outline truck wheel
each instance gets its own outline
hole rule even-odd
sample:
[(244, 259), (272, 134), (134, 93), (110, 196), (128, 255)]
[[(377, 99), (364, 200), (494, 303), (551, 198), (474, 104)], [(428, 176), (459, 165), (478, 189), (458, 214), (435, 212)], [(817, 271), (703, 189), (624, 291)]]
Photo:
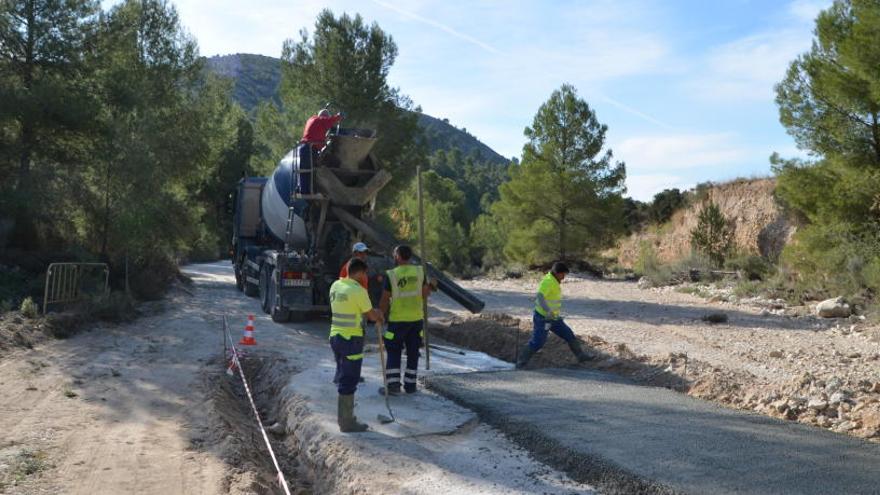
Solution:
[(259, 288), (261, 303), (261, 307), (264, 312), (268, 314), (270, 311), (270, 306), (272, 299), (270, 299), (269, 289), (270, 285), (268, 267), (265, 265), (261, 268), (259, 280), (260, 281)]
[(290, 312), (276, 304), (276, 289), (274, 281), (269, 281), (268, 299), (269, 311), (271, 318), (274, 322), (281, 323), (287, 322), (289, 318)]
[(249, 297), (255, 297), (259, 295), (259, 287), (255, 284), (251, 283), (246, 280), (244, 282), (244, 286), (243, 290), (245, 295)]

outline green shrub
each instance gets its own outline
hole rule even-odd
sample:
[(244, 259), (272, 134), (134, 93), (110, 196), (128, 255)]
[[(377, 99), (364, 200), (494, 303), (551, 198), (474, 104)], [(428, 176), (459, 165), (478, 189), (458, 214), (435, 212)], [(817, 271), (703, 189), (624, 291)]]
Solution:
[(85, 314), (92, 320), (108, 321), (115, 323), (120, 323), (133, 320), (136, 315), (136, 309), (133, 300), (123, 292), (120, 291), (116, 292), (112, 292), (106, 296), (92, 298), (86, 302), (83, 309)]
[(765, 280), (775, 272), (775, 266), (763, 257), (754, 255), (741, 255), (727, 260), (724, 265), (725, 269), (742, 273), (746, 279), (751, 281), (758, 280)]
[(652, 202), (647, 208), (647, 214), (650, 220), (656, 224), (661, 224), (667, 222), (677, 210), (685, 206), (687, 202), (685, 197), (678, 188), (663, 190), (655, 195)]
[(22, 302), (20, 308), (21, 314), (27, 318), (34, 318), (38, 316), (39, 312), (38, 306), (31, 297), (26, 297)]
[(651, 244), (647, 242), (643, 242), (640, 246), (639, 254), (634, 267), (634, 271), (648, 280), (651, 286), (657, 287), (673, 283), (674, 274), (672, 269), (668, 266), (661, 264)]
[(857, 234), (858, 229), (851, 225), (839, 224), (810, 225), (802, 229), (796, 234), (794, 242), (790, 243), (783, 252), (782, 261), (785, 265), (798, 274), (797, 281), (811, 289), (817, 297), (826, 295), (835, 296), (857, 296), (868, 292), (876, 294), (880, 291), (880, 242), (873, 233), (865, 232)]
[(686, 277), (694, 282), (702, 281), (706, 282), (715, 280), (713, 276), (710, 272), (715, 268), (712, 263), (707, 257), (692, 251), (689, 255), (676, 261), (670, 265), (671, 270), (676, 273)]
[(162, 297), (172, 282), (177, 276), (179, 271), (174, 261), (167, 257), (157, 255), (135, 260), (131, 268), (130, 285), (134, 296), (141, 300), (157, 300)]
[(716, 267), (722, 267), (733, 246), (733, 233), (728, 223), (720, 209), (714, 202), (709, 202), (699, 212), (697, 226), (690, 232), (692, 245), (694, 249), (708, 257)]
[(765, 287), (759, 280), (747, 280), (741, 282), (734, 287), (734, 294), (738, 297), (742, 298), (749, 297), (754, 297), (760, 295), (764, 291)]

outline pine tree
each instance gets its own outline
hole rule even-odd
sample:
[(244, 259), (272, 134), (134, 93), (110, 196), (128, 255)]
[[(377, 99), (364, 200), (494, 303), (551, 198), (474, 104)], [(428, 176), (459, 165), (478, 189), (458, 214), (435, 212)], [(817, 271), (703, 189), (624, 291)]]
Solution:
[(880, 130), (880, 3), (875, 0), (837, 0), (817, 17), (814, 42), (811, 50), (792, 62), (784, 79), (775, 87), (781, 122), (800, 147), (810, 153), (815, 161), (785, 160), (776, 155), (771, 159), (778, 176), (777, 195), (793, 210), (801, 214), (809, 224), (797, 232), (795, 242), (786, 247), (782, 259), (799, 270), (803, 279), (811, 278), (821, 285), (848, 278), (855, 281), (843, 290), (857, 290), (859, 285), (880, 289), (880, 279), (866, 283), (864, 273), (880, 273)]
[(501, 199), (497, 209), (511, 229), (505, 251), (510, 258), (529, 263), (543, 263), (556, 259), (564, 260), (576, 258), (607, 245), (623, 229), (621, 194), (624, 190), (625, 167), (622, 162), (613, 162), (612, 150), (604, 150), (607, 126), (600, 124), (594, 112), (585, 101), (579, 98), (574, 87), (563, 84), (538, 110), (531, 127), (526, 128), (525, 135), (529, 140), (524, 149), (522, 163), (510, 167), (511, 179), (500, 187)]
[(397, 55), (397, 48), (392, 38), (375, 23), (368, 26), (360, 15), (335, 17), (330, 10), (324, 10), (318, 16), (313, 34), (302, 31), (299, 40), (285, 40), (282, 56), (282, 79), (279, 91), (287, 115), (288, 131), (298, 139), (307, 118), (329, 102), (334, 110), (345, 113), (344, 126), (376, 129), (379, 139), (374, 151), (384, 166), (395, 178), (382, 198), (390, 198), (389, 192), (407, 185), (414, 174), (416, 165), (423, 162), (425, 152), (419, 141), (421, 132), (417, 124), (417, 111), (410, 99), (388, 84), (387, 77)]
[(717, 267), (721, 267), (731, 251), (733, 244), (732, 232), (719, 207), (713, 201), (702, 207), (698, 214), (698, 225), (690, 232), (692, 246), (698, 252), (704, 255)]
[(86, 89), (84, 59), (98, 10), (98, 3), (93, 0), (11, 0), (0, 2), (0, 114), (0, 128), (8, 145), (0, 159), (0, 180), (6, 189), (8, 183), (14, 183), (12, 204), (7, 206), (14, 210), (16, 227), (12, 240), (22, 248), (37, 248), (37, 223), (42, 213), (38, 208), (47, 194), (47, 188), (59, 163), (65, 163), (67, 167), (84, 158), (79, 141), (88, 131), (94, 107), (91, 95)]

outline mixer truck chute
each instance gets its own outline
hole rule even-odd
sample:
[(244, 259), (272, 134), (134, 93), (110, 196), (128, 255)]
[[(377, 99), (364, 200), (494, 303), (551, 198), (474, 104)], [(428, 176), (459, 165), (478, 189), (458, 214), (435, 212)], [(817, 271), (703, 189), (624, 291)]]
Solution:
[[(371, 130), (338, 128), (328, 139), (327, 146), (317, 153), (306, 143), (291, 151), (280, 161), (270, 178), (250, 177), (242, 179), (236, 188), (233, 223), (233, 264), (238, 288), (250, 296), (259, 296), (263, 308), (275, 321), (302, 320), (311, 314), (329, 311), (329, 287), (337, 277), (339, 269), (350, 255), (350, 248), (355, 241), (366, 240), (375, 254), (367, 261), (370, 267), (370, 292), (375, 301), (381, 293), (381, 273), (394, 265), (389, 255), (397, 241), (372, 222), (376, 197), (392, 176), (383, 170), (371, 150), (377, 139)], [(439, 280), (439, 289), (474, 313), (482, 311), (483, 303), (435, 268), (428, 266), (429, 273)]]

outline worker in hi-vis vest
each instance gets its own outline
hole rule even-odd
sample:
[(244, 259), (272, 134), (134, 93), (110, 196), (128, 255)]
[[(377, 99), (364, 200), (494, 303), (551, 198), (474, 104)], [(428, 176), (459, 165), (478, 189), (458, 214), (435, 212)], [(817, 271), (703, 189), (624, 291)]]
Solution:
[(394, 250), (395, 268), (386, 272), (383, 292), (380, 303), (380, 310), (388, 316), (387, 330), (383, 336), (387, 352), (386, 371), (388, 391), (389, 395), (399, 395), (401, 391), (401, 372), (402, 350), (406, 349), (406, 368), (403, 379), (404, 390), (408, 393), (415, 393), (417, 389), (417, 372), (423, 335), (424, 301), (436, 286), (436, 281), (426, 282), (422, 266), (411, 264), (412, 250), (409, 246), (399, 245)]
[(354, 258), (348, 264), (348, 278), (339, 279), (331, 285), (329, 295), (331, 310), (330, 344), (336, 360), (336, 375), (334, 381), (337, 385), (338, 395), (338, 424), (342, 432), (361, 432), (367, 430), (367, 425), (358, 422), (354, 414), (354, 395), (360, 378), (363, 359), (364, 339), (364, 327), (362, 323), (364, 318), (380, 322), (384, 320), (383, 314), (377, 309), (373, 308), (367, 292), (357, 280), (366, 276), (367, 264), (362, 260)]
[(522, 350), (516, 365), (517, 369), (525, 367), (532, 355), (543, 347), (547, 339), (548, 329), (566, 341), (579, 362), (584, 362), (594, 357), (584, 352), (570, 327), (561, 318), (562, 300), (561, 283), (569, 271), (567, 266), (561, 262), (556, 262), (541, 281), (536, 296), (536, 300), (533, 317), (533, 332), (530, 340)]

